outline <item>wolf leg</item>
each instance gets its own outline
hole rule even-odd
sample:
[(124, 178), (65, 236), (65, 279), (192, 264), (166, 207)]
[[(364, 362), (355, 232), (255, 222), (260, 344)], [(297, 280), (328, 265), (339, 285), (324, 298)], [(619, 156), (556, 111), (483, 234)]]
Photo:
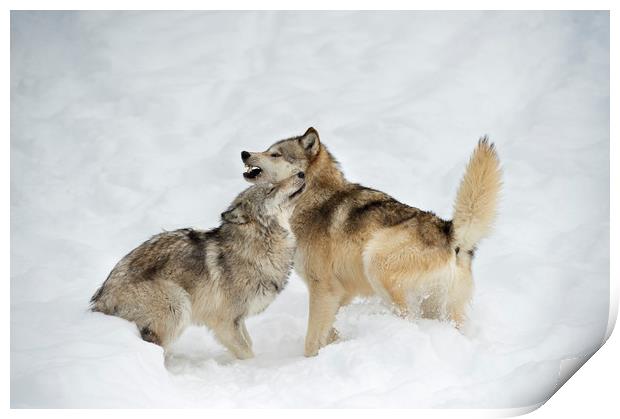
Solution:
[[(337, 341), (340, 339), (340, 335), (338, 331), (334, 326), (330, 330), (326, 343), (326, 345), (328, 345)], [(353, 299), (353, 296), (349, 294), (345, 294), (340, 300), (339, 304), (339, 308), (343, 307), (350, 304)]]
[(226, 322), (216, 326), (213, 330), (217, 338), (227, 349), (231, 351), (236, 358), (241, 359), (248, 359), (254, 357), (250, 342), (247, 341), (243, 331), (244, 327), (243, 320), (239, 321), (234, 321)]
[(459, 329), (461, 329), (467, 318), (466, 313), (467, 307), (471, 299), (471, 296), (473, 292), (473, 286), (471, 278), (471, 275), (465, 277), (457, 278), (457, 280), (462, 282), (457, 286), (453, 287), (449, 295), (448, 311), (449, 319), (454, 322), (455, 326)]
[(159, 280), (133, 284), (128, 284), (110, 291), (103, 302), (113, 308), (106, 311), (111, 314), (136, 323), (142, 339), (161, 346), (165, 349), (177, 338), (190, 322), (191, 314), (191, 303), (187, 294), (183, 289), (171, 281)]
[(320, 292), (310, 289), (308, 329), (306, 338), (304, 355), (308, 357), (317, 355), (320, 348), (330, 343), (330, 337), (335, 337), (330, 334), (336, 314), (340, 306), (340, 296), (336, 296), (330, 293)]
[(337, 341), (340, 337), (338, 330), (334, 327), (332, 327), (329, 333), (327, 338), (326, 345), (328, 345)]
[(241, 321), (241, 330), (244, 337), (249, 347), (253, 347), (253, 343), (251, 338), (246, 327), (245, 322), (246, 321)]

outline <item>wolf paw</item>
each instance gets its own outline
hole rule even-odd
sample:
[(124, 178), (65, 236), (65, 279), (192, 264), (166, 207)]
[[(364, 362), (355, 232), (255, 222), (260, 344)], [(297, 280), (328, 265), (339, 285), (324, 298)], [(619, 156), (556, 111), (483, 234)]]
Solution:
[(326, 345), (330, 344), (339, 340), (340, 339), (340, 335), (338, 331), (334, 328), (332, 327), (326, 341)]

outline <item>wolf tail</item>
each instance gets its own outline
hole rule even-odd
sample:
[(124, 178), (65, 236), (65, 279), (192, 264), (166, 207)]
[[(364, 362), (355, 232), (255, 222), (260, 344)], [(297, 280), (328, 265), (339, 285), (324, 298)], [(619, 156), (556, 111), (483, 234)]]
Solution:
[(92, 297), (91, 296), (89, 307), (91, 311), (94, 311), (105, 312), (105, 308), (104, 303), (102, 300), (102, 296), (104, 292), (105, 283), (100, 286)]
[(481, 138), (469, 161), (464, 175), (461, 181), (454, 206), (453, 227), (455, 248), (465, 251), (470, 251), (474, 250), (478, 242), (491, 232), (497, 213), (497, 208), (500, 190), (502, 185), (499, 159), (493, 143), (489, 143), (487, 136)]
[(106, 286), (114, 273), (114, 269), (108, 276), (101, 286), (96, 290), (95, 294), (91, 297), (89, 307), (91, 311), (100, 312), (107, 314), (109, 314), (109, 310), (107, 306), (107, 297), (106, 299), (107, 290)]

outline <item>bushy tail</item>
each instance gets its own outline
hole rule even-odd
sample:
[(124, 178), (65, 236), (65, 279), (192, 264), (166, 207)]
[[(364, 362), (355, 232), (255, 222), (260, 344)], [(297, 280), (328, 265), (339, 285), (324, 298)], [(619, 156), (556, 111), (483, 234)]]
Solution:
[(455, 247), (459, 247), (462, 251), (469, 251), (474, 249), (478, 242), (490, 233), (496, 216), (500, 189), (502, 184), (501, 179), (501, 170), (499, 166), (499, 159), (493, 144), (489, 142), (487, 137), (483, 137), (479, 142), (471, 157), (461, 181), (454, 206), (453, 226)]

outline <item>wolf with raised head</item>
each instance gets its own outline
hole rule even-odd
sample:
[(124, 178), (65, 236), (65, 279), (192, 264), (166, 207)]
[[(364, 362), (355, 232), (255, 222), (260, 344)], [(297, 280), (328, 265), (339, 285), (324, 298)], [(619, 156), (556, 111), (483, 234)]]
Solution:
[(125, 256), (113, 269), (106, 280), (91, 299), (91, 308), (95, 311), (120, 317), (136, 323), (143, 339), (160, 345), (166, 349), (190, 323), (207, 326), (213, 331), (217, 339), (239, 359), (253, 358), (252, 341), (245, 325), (245, 319), (264, 310), (285, 287), (293, 262), (295, 240), (290, 231), (289, 218), (305, 187), (304, 173), (300, 171), (275, 185), (265, 183), (248, 188), (237, 197), (222, 215), (222, 224), (217, 228), (207, 231), (184, 229), (158, 234), (142, 244)]
[(478, 242), (490, 233), (496, 214), (497, 201), (501, 186), (501, 171), (495, 147), (485, 138), (480, 140), (470, 159), (458, 190), (452, 221), (443, 220), (434, 214), (405, 204), (384, 193), (346, 180), (336, 161), (321, 141), (316, 130), (310, 127), (303, 135), (276, 142), (263, 152), (242, 152), (241, 157), (246, 167), (244, 179), (257, 184), (277, 182), (297, 172), (306, 172), (306, 191), (297, 204), (290, 221), (297, 243), (294, 267), (306, 283), (309, 291), (309, 316), (305, 347), (305, 356), (315, 356), (321, 347), (335, 340), (339, 334), (332, 326), (338, 309), (357, 296), (379, 295), (391, 303), (404, 315), (413, 312), (424, 317), (451, 320), (459, 327), (464, 321), (466, 308), (472, 296), (473, 286), (471, 263)]

